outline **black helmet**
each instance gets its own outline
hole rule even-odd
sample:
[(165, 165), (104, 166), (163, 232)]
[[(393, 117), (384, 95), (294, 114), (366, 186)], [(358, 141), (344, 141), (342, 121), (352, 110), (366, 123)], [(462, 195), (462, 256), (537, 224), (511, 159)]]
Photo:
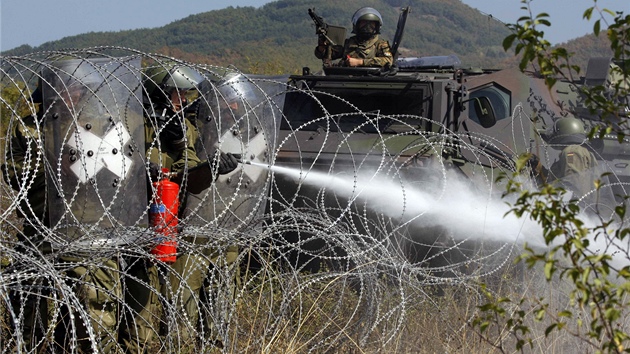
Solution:
[[(359, 35), (367, 35), (372, 36), (380, 33), (380, 29), (383, 23), (381, 14), (375, 9), (370, 7), (363, 7), (356, 11), (353, 16), (352, 19), (353, 28), (352, 33)], [(377, 23), (376, 28), (374, 32), (366, 33), (362, 33), (358, 27), (358, 23), (361, 21), (373, 21)]]

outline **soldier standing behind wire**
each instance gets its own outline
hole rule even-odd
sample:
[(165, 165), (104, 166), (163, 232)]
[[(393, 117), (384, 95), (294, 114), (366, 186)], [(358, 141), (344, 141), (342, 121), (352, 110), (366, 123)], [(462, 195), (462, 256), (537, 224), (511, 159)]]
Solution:
[[(151, 183), (163, 177), (162, 172), (164, 168), (170, 173), (177, 174), (196, 166), (201, 162), (196, 153), (194, 143), (197, 137), (195, 129), (184, 116), (183, 110), (187, 104), (187, 95), (193, 94), (202, 78), (196, 71), (184, 66), (169, 62), (156, 64), (143, 70), (143, 83), (145, 91), (145, 145), (147, 162), (150, 172), (150, 179), (148, 195), (150, 200), (155, 192), (151, 188)], [(159, 328), (158, 320), (161, 310), (158, 295), (162, 291), (158, 275), (157, 263), (153, 262), (149, 265), (152, 272), (147, 272), (148, 278), (140, 278), (140, 282), (132, 280), (127, 286), (130, 290), (126, 302), (130, 304), (130, 308), (126, 315), (131, 319), (138, 317), (147, 319), (138, 329), (137, 333), (131, 332), (122, 333), (120, 340), (125, 341), (133, 341), (134, 336), (145, 341), (151, 341), (157, 334), (155, 330)], [(143, 290), (142, 281), (146, 281), (154, 289), (161, 291), (143, 292), (149, 297), (137, 299), (135, 293)], [(182, 180), (175, 181), (180, 184)], [(162, 268), (165, 273), (167, 268)]]
[[(4, 179), (17, 193), (26, 188), (26, 197), (20, 200), (17, 215), (22, 221), (22, 231), (17, 233), (17, 242), (16, 253), (28, 257), (34, 257), (38, 254), (47, 255), (52, 252), (49, 243), (44, 240), (43, 234), (36, 231), (40, 228), (50, 226), (46, 210), (46, 179), (43, 166), (43, 151), (42, 147), (43, 135), (41, 128), (43, 121), (41, 83), (41, 79), (37, 88), (30, 97), (32, 107), (37, 107), (35, 114), (26, 116), (12, 121), (9, 146), (2, 169)], [(37, 279), (33, 281), (26, 281), (20, 286), (27, 291), (11, 291), (9, 295), (13, 309), (17, 311), (16, 316), (23, 319), (21, 324), (12, 323), (14, 337), (21, 331), (23, 343), (21, 350), (27, 351), (37, 349), (37, 344), (42, 341), (47, 330), (48, 320), (45, 315), (48, 311), (48, 304), (42, 291), (46, 285), (44, 279)], [(19, 258), (11, 260), (19, 265)]]
[(537, 184), (550, 183), (564, 188), (569, 191), (576, 197), (581, 197), (587, 194), (594, 189), (594, 181), (596, 172), (597, 161), (594, 155), (584, 144), (588, 141), (583, 123), (579, 119), (572, 117), (564, 117), (556, 120), (551, 133), (545, 136), (546, 142), (553, 148), (561, 151), (558, 159), (553, 163), (549, 169), (543, 167), (538, 157), (534, 155), (530, 161)]
[[(213, 164), (217, 163), (217, 170), (220, 175), (233, 171), (238, 165), (237, 156), (219, 152), (218, 160), (207, 165), (203, 164), (196, 153), (195, 144), (198, 139), (198, 131), (185, 115), (186, 110), (198, 94), (198, 86), (203, 78), (197, 71), (189, 67), (173, 63), (167, 63), (162, 65), (145, 69), (145, 88), (149, 99), (146, 105), (147, 123), (145, 140), (147, 144), (147, 159), (150, 163), (152, 178), (154, 181), (164, 167), (177, 176), (172, 179), (182, 186), (181, 196), (188, 190), (204, 190), (214, 182)], [(187, 343), (193, 338), (189, 335), (191, 327), (196, 327), (199, 311), (196, 305), (201, 287), (209, 266), (202, 262), (206, 257), (195, 257), (196, 251), (187, 251), (180, 248), (176, 262), (169, 267), (169, 281), (162, 291), (176, 313), (171, 313), (169, 308), (164, 309), (166, 316), (177, 318), (177, 327), (169, 329), (169, 334), (176, 333), (180, 342)], [(140, 302), (134, 311), (140, 311), (148, 315), (157, 313), (157, 306), (150, 300), (144, 308)], [(180, 211), (185, 209), (185, 200), (181, 200)], [(196, 334), (196, 329), (192, 328), (192, 332)], [(169, 317), (169, 324), (174, 325)], [(153, 277), (152, 282), (158, 281)]]
[[(46, 273), (34, 274), (32, 280), (26, 281), (10, 295), (16, 315), (13, 319), (17, 351), (69, 351), (73, 348), (85, 352), (112, 352), (117, 345), (118, 315), (117, 311), (122, 292), (117, 255), (113, 252), (106, 253), (96, 252), (88, 247), (73, 247), (75, 242), (93, 242), (90, 238), (94, 236), (75, 226), (69, 226), (59, 215), (70, 211), (50, 205), (61, 200), (63, 185), (50, 186), (52, 178), (43, 168), (51, 161), (44, 150), (54, 144), (65, 145), (73, 142), (88, 143), (76, 137), (81, 134), (76, 131), (68, 137), (49, 133), (55, 129), (43, 129), (55, 125), (60, 130), (77, 125), (79, 120), (95, 122), (100, 119), (99, 110), (104, 107), (95, 104), (94, 93), (102, 85), (104, 79), (89, 60), (75, 59), (55, 62), (45, 69), (44, 80), (40, 79), (39, 86), (31, 96), (32, 103), (39, 105), (36, 115), (24, 117), (13, 126), (10, 146), (2, 167), (4, 179), (17, 191), (27, 191), (26, 198), (22, 199), (17, 213), (24, 218), (23, 232), (18, 234), (17, 254), (21, 256), (14, 266), (19, 267), (29, 266), (28, 261), (39, 260), (46, 264), (50, 262), (63, 281), (58, 283), (46, 278)], [(57, 187), (58, 198), (53, 202), (50, 197), (50, 190)], [(52, 215), (56, 215), (57, 232), (51, 231)], [(86, 210), (87, 219), (94, 217), (98, 210)], [(81, 150), (69, 154), (74, 157), (87, 152)], [(73, 291), (72, 296), (64, 292), (66, 288)], [(58, 158), (65, 163), (72, 160)], [(59, 152), (47, 151), (54, 154)]]
[(319, 59), (325, 60), (326, 58), (328, 47), (331, 46), (331, 60), (342, 59), (339, 63), (340, 66), (357, 67), (390, 67), (393, 63), (393, 58), (388, 41), (379, 38), (380, 30), (383, 23), (381, 14), (376, 10), (370, 7), (363, 7), (356, 11), (352, 18), (353, 29), (352, 31), (355, 35), (345, 40), (344, 45), (332, 45), (322, 36), (319, 37), (318, 45), (315, 49), (315, 56)]

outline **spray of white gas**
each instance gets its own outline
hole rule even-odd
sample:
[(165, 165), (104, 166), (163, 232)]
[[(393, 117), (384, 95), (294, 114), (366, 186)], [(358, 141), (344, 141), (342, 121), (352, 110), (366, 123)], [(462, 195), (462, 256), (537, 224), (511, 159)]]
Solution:
[(453, 173), (446, 172), (440, 183), (406, 183), (403, 178), (394, 178), (377, 174), (349, 174), (333, 175), (315, 171), (301, 171), (276, 166), (273, 171), (290, 176), (302, 183), (326, 188), (327, 192), (349, 199), (349, 203), (360, 203), (369, 207), (375, 211), (396, 219), (401, 223), (412, 223), (417, 226), (441, 226), (449, 230), (454, 237), (460, 239), (481, 239), (508, 242), (526, 243), (537, 246), (544, 246), (541, 229), (537, 224), (526, 218), (519, 219), (513, 213), (509, 213), (509, 206), (494, 193), (479, 190)]
[[(434, 183), (411, 183), (401, 178), (370, 173), (342, 173), (335, 175), (311, 170), (307, 171), (276, 166), (271, 166), (274, 172), (289, 176), (301, 183), (327, 189), (327, 193), (333, 193), (348, 200), (348, 205), (356, 203), (367, 206), (374, 211), (396, 219), (402, 224), (409, 223), (420, 227), (440, 226), (448, 230), (454, 238), (462, 240), (487, 240), (523, 244), (539, 248), (551, 247), (544, 243), (542, 227), (526, 215), (520, 218), (510, 211), (510, 201), (501, 197), (501, 190), (491, 184), (474, 184), (451, 172), (445, 171), (440, 182)], [(612, 258), (613, 265), (618, 269), (630, 264), (630, 240), (621, 241), (613, 234), (620, 224), (613, 224), (605, 229), (597, 229), (603, 220), (595, 216), (584, 213), (577, 216), (591, 232), (586, 237), (589, 242), (588, 252), (595, 254), (609, 254)], [(564, 240), (560, 236), (551, 246), (559, 245)], [(568, 238), (574, 235), (563, 235)]]
[[(630, 238), (621, 236), (623, 233), (623, 228), (627, 228), (627, 220), (624, 222), (618, 220), (608, 223), (613, 214), (606, 212), (602, 212), (598, 213), (583, 213), (579, 215), (579, 220), (583, 223), (582, 227), (589, 232), (581, 239), (588, 244), (585, 248), (585, 253), (589, 255), (609, 255), (611, 258), (610, 264), (614, 270), (619, 270), (626, 266), (630, 266)], [(568, 237), (579, 237), (578, 231), (568, 235)], [(557, 240), (556, 244), (563, 240)]]

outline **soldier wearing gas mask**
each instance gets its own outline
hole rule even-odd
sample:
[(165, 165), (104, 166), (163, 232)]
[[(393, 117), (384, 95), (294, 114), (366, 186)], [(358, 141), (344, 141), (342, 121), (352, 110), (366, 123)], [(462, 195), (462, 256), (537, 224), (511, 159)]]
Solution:
[(345, 40), (344, 45), (334, 45), (330, 48), (327, 48), (332, 45), (323, 37), (320, 35), (318, 45), (315, 49), (315, 56), (319, 59), (326, 59), (328, 49), (331, 50), (331, 60), (340, 59), (339, 66), (358, 67), (388, 67), (392, 65), (393, 59), (388, 41), (379, 38), (380, 30), (383, 23), (381, 14), (373, 8), (369, 7), (363, 7), (356, 11), (352, 18), (353, 29), (352, 31), (355, 35)]
[(196, 100), (199, 94), (197, 87), (203, 78), (198, 72), (186, 66), (171, 63), (163, 66), (159, 65), (145, 69), (144, 74), (145, 78), (144, 85), (148, 99), (145, 103), (145, 113), (147, 117), (146, 137), (147, 149), (147, 159), (150, 163), (152, 174), (160, 174), (163, 167), (176, 174), (175, 181), (186, 184), (185, 188), (200, 190), (207, 188), (212, 182), (212, 176), (207, 173), (212, 167), (216, 167), (218, 174), (229, 173), (237, 167), (238, 159), (234, 155), (218, 152), (220, 155), (216, 162), (217, 166), (209, 166), (210, 169), (198, 168), (189, 174), (188, 170), (202, 163), (195, 151), (195, 143), (198, 138), (198, 134), (194, 126), (187, 117), (188, 113), (193, 113), (196, 108)]
[[(200, 160), (195, 146), (199, 139), (198, 131), (190, 118), (196, 114), (199, 98), (199, 85), (204, 79), (197, 71), (189, 67), (173, 63), (144, 69), (146, 95), (145, 112), (147, 119), (146, 133), (147, 157), (152, 182), (159, 178), (165, 168), (170, 172), (171, 179), (180, 185), (180, 216), (183, 220), (186, 215), (181, 215), (187, 204), (186, 194), (199, 192), (209, 188), (219, 175), (230, 173), (238, 166), (239, 155), (214, 150), (213, 156), (207, 156), (208, 160)], [(163, 287), (164, 296), (173, 303), (164, 312), (170, 318), (184, 318), (195, 324), (199, 316), (199, 309), (194, 305), (200, 295), (196, 290), (203, 281), (199, 274), (206, 274), (209, 265), (202, 261), (208, 257), (203, 256), (203, 247), (193, 248), (194, 242), (190, 242), (190, 236), (178, 237), (177, 259), (169, 267), (169, 280)], [(176, 331), (185, 344), (192, 338), (185, 333), (196, 332), (196, 325), (179, 321)], [(170, 308), (176, 309), (176, 313), (167, 313)]]

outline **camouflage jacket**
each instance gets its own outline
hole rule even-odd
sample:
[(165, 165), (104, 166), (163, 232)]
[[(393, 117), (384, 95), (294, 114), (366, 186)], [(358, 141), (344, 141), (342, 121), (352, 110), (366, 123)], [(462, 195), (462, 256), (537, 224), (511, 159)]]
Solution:
[(563, 149), (557, 161), (552, 164), (551, 169), (551, 174), (558, 180), (554, 183), (574, 192), (578, 198), (585, 195), (595, 188), (594, 183), (596, 176), (596, 170), (597, 162), (593, 154), (585, 147), (578, 145), (570, 145)]
[(563, 149), (557, 161), (551, 166), (551, 171), (556, 178), (562, 178), (592, 169), (597, 163), (592, 153), (584, 147), (579, 145), (570, 145)]
[(17, 212), (18, 216), (29, 219), (33, 224), (38, 220), (48, 226), (45, 209), (46, 191), (46, 183), (44, 171), (45, 154), (42, 132), (35, 116), (27, 116), (13, 122), (10, 127), (11, 131), (10, 141), (2, 167), (2, 172), (5, 182), (26, 198), (21, 198)]
[[(343, 66), (345, 61), (343, 58), (350, 57), (364, 60), (363, 67), (381, 67), (393, 64), (393, 58), (388, 41), (381, 39), (377, 35), (366, 41), (361, 41), (355, 36), (347, 38), (343, 46), (339, 45), (335, 45), (331, 47), (331, 60), (342, 59), (340, 63)], [(320, 59), (325, 59), (326, 52), (320, 52), (317, 47), (315, 50), (315, 56)]]
[(195, 166), (201, 162), (196, 152), (195, 143), (198, 138), (198, 133), (196, 127), (187, 119), (185, 119), (186, 127), (186, 147), (182, 150), (177, 150), (167, 145), (162, 145), (159, 140), (154, 126), (148, 118), (145, 127), (145, 133), (146, 155), (148, 161), (155, 163), (161, 168), (166, 168), (173, 172), (178, 173)]

